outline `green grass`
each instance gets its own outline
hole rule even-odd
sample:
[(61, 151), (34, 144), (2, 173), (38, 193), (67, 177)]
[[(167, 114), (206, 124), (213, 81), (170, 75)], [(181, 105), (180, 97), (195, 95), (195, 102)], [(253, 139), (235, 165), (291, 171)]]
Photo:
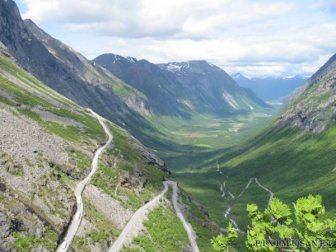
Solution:
[(70, 153), (70, 157), (71, 155), (76, 161), (76, 167), (77, 167), (83, 170), (87, 170), (90, 169), (91, 165), (91, 158), (87, 156), (87, 155), (80, 151), (76, 150), (72, 153)]
[(123, 252), (137, 251), (160, 252), (160, 251), (171, 252), (181, 251), (189, 245), (188, 237), (181, 223), (177, 217), (174, 213), (173, 210), (162, 206), (159, 206), (149, 213), (148, 219), (144, 224), (146, 228), (146, 233), (135, 238), (131, 247), (123, 250)]
[(106, 137), (105, 133), (102, 127), (96, 118), (89, 114), (69, 111), (69, 110), (57, 108), (48, 108), (47, 110), (52, 113), (61, 117), (68, 118), (80, 123), (84, 125), (85, 136), (95, 139), (96, 139), (101, 142), (103, 142)]
[(49, 250), (54, 250), (56, 249), (58, 236), (56, 232), (48, 228), (46, 232), (44, 237), (40, 238), (37, 237), (32, 235), (24, 235), (20, 233), (14, 233), (13, 235), (15, 239), (13, 246), (13, 248), (14, 248), (21, 252), (29, 252), (40, 245)]
[[(124, 207), (135, 210), (142, 206), (146, 200), (150, 199), (162, 189), (162, 179), (166, 174), (157, 167), (149, 164), (142, 156), (141, 152), (134, 147), (126, 133), (114, 127), (110, 126), (110, 129), (113, 134), (113, 148), (106, 151), (103, 155), (102, 161), (99, 165), (99, 168), (92, 180), (92, 183), (99, 188), (112, 197), (120, 200), (126, 196), (128, 200), (126, 201), (121, 200)], [(140, 194), (138, 191), (139, 188), (128, 188), (120, 185), (123, 176), (137, 177), (136, 172), (141, 172), (146, 179), (146, 183)], [(110, 164), (103, 161), (103, 160), (111, 159)]]
[(41, 100), (38, 96), (25, 91), (24, 89), (16, 85), (12, 82), (8, 80), (4, 77), (0, 75), (0, 85), (3, 90), (7, 92), (14, 98), (17, 103), (22, 104), (29, 106), (52, 106), (51, 104), (46, 101)]
[(239, 143), (243, 139), (250, 136), (255, 128), (262, 125), (265, 125), (265, 121), (271, 120), (271, 115), (275, 112), (270, 110), (266, 112), (257, 112), (246, 115), (239, 115), (227, 117), (222, 117), (207, 115), (194, 114), (190, 120), (188, 120), (181, 118), (166, 116), (155, 116), (150, 118), (153, 125), (161, 132), (167, 136), (167, 138), (182, 145), (189, 145), (216, 148), (230, 146), (235, 143)]
[(113, 135), (113, 141), (117, 149), (120, 150), (121, 154), (123, 155), (124, 159), (130, 162), (134, 162), (140, 159), (139, 156), (139, 155), (132, 145), (130, 144), (127, 136), (126, 133), (123, 132), (114, 127), (110, 127), (110, 129)]
[(119, 175), (118, 170), (112, 169), (113, 168), (100, 163), (98, 169), (98, 170), (92, 179), (91, 183), (101, 189), (106, 193), (112, 196), (115, 189), (116, 183), (117, 185), (118, 180), (117, 176)]
[(143, 140), (145, 144), (148, 139), (155, 139), (155, 141), (150, 141), (147, 145), (153, 148), (160, 157), (165, 160), (170, 169), (176, 171), (187, 171), (194, 170), (200, 166), (200, 162), (203, 162), (210, 158), (216, 150), (230, 147), (243, 141), (258, 133), (266, 125), (274, 119), (273, 115), (276, 113), (277, 109), (262, 111), (256, 111), (249, 114), (226, 116), (221, 117), (210, 115), (193, 114), (191, 120), (176, 117), (162, 116), (154, 116), (148, 118), (156, 131), (150, 129), (142, 133), (150, 137)]
[(29, 117), (34, 120), (42, 127), (46, 129), (51, 133), (55, 134), (68, 141), (75, 142), (79, 142), (81, 138), (82, 134), (78, 128), (74, 126), (65, 126), (58, 123), (43, 120), (38, 114), (28, 109), (19, 109), (18, 111), (22, 114), (23, 114)]
[(107, 240), (111, 240), (111, 238), (116, 238), (121, 232), (115, 227), (112, 224), (108, 219), (97, 211), (97, 210), (90, 202), (87, 198), (83, 198), (84, 210), (84, 214), (85, 212), (84, 218), (90, 221), (94, 225), (95, 229), (91, 231), (84, 237), (76, 236), (73, 243), (73, 247), (80, 251), (90, 251), (88, 245), (93, 244), (103, 245)]
[(200, 206), (195, 203), (193, 198), (184, 191), (180, 189), (179, 195), (182, 203), (188, 207), (188, 211), (185, 213), (187, 220), (192, 226), (197, 236), (197, 240), (196, 241), (200, 251), (204, 251), (209, 252), (213, 251), (210, 242), (211, 238), (217, 235), (218, 230), (215, 229), (211, 224), (211, 222), (205, 214), (205, 209), (202, 210)]
[[(5, 87), (14, 93), (20, 102), (24, 103), (22, 104), (30, 103), (30, 105), (39, 104), (39, 100), (36, 100), (36, 95), (33, 95), (32, 89), (33, 90), (42, 95), (46, 97), (52, 97), (54, 101), (58, 101), (61, 104), (68, 106), (73, 106), (76, 104), (62, 96), (38, 80), (30, 74), (17, 66), (10, 60), (4, 57), (0, 57), (0, 70), (6, 72), (16, 80), (16, 85), (12, 85), (12, 87)], [(1, 76), (0, 82), (2, 86), (6, 81), (8, 85), (9, 81)], [(25, 90), (29, 92), (22, 92), (22, 89), (27, 89)]]
[(103, 142), (105, 138), (105, 134), (101, 126), (96, 119), (89, 116), (79, 115), (69, 111), (62, 109), (54, 109), (48, 108), (48, 110), (56, 115), (72, 119), (85, 125), (84, 132), (79, 128), (71, 125), (64, 125), (54, 122), (43, 120), (38, 114), (27, 108), (21, 108), (17, 110), (22, 114), (29, 117), (38, 123), (42, 127), (51, 133), (55, 134), (67, 141), (74, 142), (78, 142), (84, 139), (95, 139), (99, 141), (99, 142)]
[(183, 188), (197, 200), (207, 206), (211, 218), (224, 227), (228, 223), (223, 214), (228, 207), (232, 207), (231, 217), (237, 221), (241, 229), (246, 229), (247, 222), (246, 203), (256, 203), (262, 207), (266, 207), (269, 196), (267, 192), (256, 186), (254, 182), (241, 198), (232, 199), (229, 197), (221, 198), (219, 188), (220, 184), (229, 177), (225, 185), (236, 197), (246, 185), (250, 177), (257, 177), (260, 183), (274, 192), (276, 196), (289, 204), (298, 198), (310, 194), (322, 194), (328, 215), (334, 215), (336, 211), (334, 206), (336, 201), (334, 194), (336, 173), (332, 171), (336, 168), (336, 129), (334, 125), (322, 134), (316, 135), (289, 128), (278, 130), (269, 130), (260, 135), (248, 144), (241, 144), (222, 155), (217, 156), (223, 176), (217, 172), (215, 162), (209, 162), (206, 169), (199, 173), (183, 173), (175, 175)]
[(134, 173), (134, 166), (129, 166), (132, 165), (123, 161), (118, 163), (115, 168), (100, 164), (97, 172), (94, 176), (92, 180), (92, 184), (103, 190), (107, 194), (114, 198), (119, 199), (126, 196), (128, 200), (126, 201), (122, 201), (123, 206), (135, 210), (142, 206), (146, 200), (150, 199), (157, 193), (162, 190), (162, 178), (164, 175), (162, 171), (155, 167), (142, 163), (137, 163), (138, 168), (140, 168), (144, 175), (147, 179), (147, 183), (140, 194), (137, 192), (137, 188), (128, 188), (120, 186), (116, 189), (117, 184), (120, 182), (120, 176), (126, 171)]
[(1, 96), (0, 97), (0, 102), (6, 104), (10, 106), (15, 106), (15, 103), (5, 97)]

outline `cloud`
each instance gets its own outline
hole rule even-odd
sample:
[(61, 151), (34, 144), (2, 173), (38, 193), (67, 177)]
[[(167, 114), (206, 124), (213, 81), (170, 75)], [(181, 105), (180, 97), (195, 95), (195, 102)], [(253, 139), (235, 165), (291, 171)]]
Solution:
[(23, 16), (32, 19), (43, 27), (53, 27), (48, 31), (54, 36), (64, 41), (90, 58), (94, 57), (102, 53), (110, 52), (147, 59), (154, 62), (180, 61), (196, 59), (205, 59), (226, 69), (230, 72), (236, 72), (240, 71), (249, 75), (281, 75), (312, 74), (318, 67), (316, 63), (336, 52), (336, 45), (334, 41), (336, 34), (336, 17), (335, 12), (336, 2), (331, 0), (277, 0), (273, 1), (261, 0), (252, 1), (244, 0), (172, 0), (168, 1), (146, 0), (47, 0), (21, 0), (26, 4), (27, 10)]
[(184, 37), (194, 35), (202, 35), (206, 36), (209, 31), (219, 31), (245, 24), (266, 18), (282, 15), (292, 9), (293, 5), (289, 3), (271, 3), (265, 2), (255, 3), (245, 0), (210, 0), (206, 1), (196, 0), (172, 0), (168, 1), (146, 0), (137, 1), (133, 0), (98, 0), (94, 1), (88, 0), (21, 0), (27, 5), (28, 11), (22, 16), (35, 20), (36, 22), (53, 21), (64, 23), (65, 26), (72, 30), (90, 30), (99, 34), (114, 36), (131, 37), (160, 37), (164, 34), (167, 36), (175, 35), (180, 37)]

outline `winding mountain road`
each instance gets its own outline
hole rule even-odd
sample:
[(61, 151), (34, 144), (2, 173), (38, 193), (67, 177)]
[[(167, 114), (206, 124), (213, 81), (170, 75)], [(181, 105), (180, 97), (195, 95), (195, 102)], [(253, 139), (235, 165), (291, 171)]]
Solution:
[(261, 184), (258, 180), (259, 179), (255, 178), (255, 181), (258, 186), (269, 193), (270, 195), (268, 203), (268, 207), (269, 205), (271, 200), (274, 196), (275, 195), (274, 192), (273, 192), (266, 187)]
[(172, 202), (176, 213), (178, 217), (182, 223), (184, 228), (187, 233), (191, 247), (192, 247), (193, 252), (199, 252), (199, 249), (196, 242), (196, 236), (194, 231), (190, 223), (187, 222), (183, 215), (177, 200), (178, 198), (178, 188), (176, 182), (172, 181), (165, 181), (164, 184), (167, 185), (171, 185), (173, 190), (172, 197)]
[[(271, 200), (274, 196), (274, 192), (273, 192), (266, 187), (261, 184), (257, 178), (253, 177), (251, 177), (246, 185), (238, 196), (237, 198), (240, 198), (250, 186), (253, 181), (254, 180), (257, 186), (268, 192), (270, 195), (268, 202), (268, 207), (269, 205)], [(233, 219), (229, 217), (230, 213), (231, 213), (232, 207), (229, 207), (224, 213), (224, 217), (228, 219), (233, 225), (238, 232), (244, 232), (240, 229), (239, 228), (238, 223)], [(226, 188), (225, 186), (225, 182), (224, 180), (223, 186), (220, 187), (220, 192), (222, 193), (222, 197), (225, 196), (225, 192), (224, 191), (225, 189), (230, 193)], [(235, 198), (231, 196), (233, 199)]]
[(168, 190), (169, 185), (173, 187), (172, 201), (175, 211), (178, 217), (182, 223), (184, 228), (187, 233), (193, 252), (199, 252), (199, 250), (196, 241), (196, 236), (190, 224), (185, 219), (179, 206), (177, 201), (178, 195), (178, 188), (176, 182), (172, 181), (163, 181), (164, 188), (161, 193), (147, 203), (136, 211), (131, 218), (117, 239), (111, 247), (110, 246), (109, 252), (117, 252), (121, 250), (124, 244), (129, 243), (137, 236), (139, 229), (146, 218), (146, 216), (150, 210), (156, 207), (159, 201)]
[(275, 195), (274, 192), (273, 192), (266, 187), (261, 184), (257, 178), (253, 177), (251, 177), (248, 182), (244, 189), (241, 192), (238, 196), (238, 198), (242, 196), (249, 187), (253, 180), (255, 181), (256, 185), (270, 194), (269, 200), (268, 203), (268, 207), (269, 205), (271, 200), (274, 196)]
[(89, 182), (92, 177), (97, 170), (98, 165), (99, 157), (104, 150), (111, 144), (113, 137), (111, 133), (108, 128), (104, 122), (104, 119), (94, 112), (92, 110), (88, 109), (99, 121), (108, 137), (108, 139), (106, 143), (98, 148), (95, 153), (91, 165), (91, 171), (85, 179), (78, 183), (75, 189), (75, 194), (77, 205), (77, 210), (68, 228), (66, 235), (63, 240), (60, 246), (58, 247), (57, 252), (67, 252), (79, 227), (83, 216), (83, 212), (82, 193), (85, 187)]
[[(260, 183), (258, 179), (255, 177), (251, 177), (246, 185), (237, 197), (238, 198), (240, 198), (250, 186), (253, 181), (254, 180), (257, 186), (264, 190), (264, 191), (268, 192), (270, 196), (268, 202), (268, 207), (269, 205), (271, 200), (274, 196), (276, 194), (269, 189)], [(226, 176), (226, 180), (222, 183), (224, 184), (220, 184), (220, 189), (221, 197), (225, 197), (227, 192), (232, 199), (235, 199), (235, 196), (227, 189), (226, 184), (227, 179), (228, 181), (228, 176)], [(238, 223), (233, 219), (229, 217), (230, 213), (231, 213), (232, 207), (229, 207), (224, 213), (224, 217), (228, 219), (233, 225), (238, 232), (243, 232), (243, 231), (239, 229)], [(216, 164), (217, 168), (217, 172), (220, 172), (218, 173), (223, 174), (220, 170), (218, 162), (218, 160)]]

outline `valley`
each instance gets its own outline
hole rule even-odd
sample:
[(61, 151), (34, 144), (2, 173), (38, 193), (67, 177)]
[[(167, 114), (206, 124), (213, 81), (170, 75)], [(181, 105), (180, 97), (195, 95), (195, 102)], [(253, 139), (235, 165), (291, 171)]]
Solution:
[[(216, 65), (207, 60), (193, 58), (186, 60), (154, 63), (146, 59), (139, 59), (106, 52), (90, 60), (61, 41), (53, 37), (29, 19), (23, 20), (16, 2), (12, 0), (0, 0), (0, 251), (10, 252), (51, 251), (99, 252), (104, 251), (202, 252), (214, 251), (213, 238), (220, 234), (237, 236), (237, 240), (220, 251), (245, 251), (252, 220), (247, 211), (247, 204), (258, 204), (260, 211), (271, 212), (272, 200), (279, 199), (293, 208), (293, 202), (309, 195), (321, 195), (325, 209), (319, 206), (319, 211), (332, 220), (327, 234), (336, 242), (335, 205), (336, 154), (336, 53), (321, 65), (310, 78), (300, 76), (292, 77), (247, 78), (241, 74), (230, 74), (223, 69), (228, 65)], [(314, 233), (318, 225), (313, 227), (312, 216), (308, 216), (307, 221)], [(278, 238), (288, 238), (291, 232), (282, 232)], [(289, 212), (279, 202), (281, 214)], [(260, 218), (261, 212), (256, 212), (255, 218)], [(273, 247), (268, 251), (281, 250)]]

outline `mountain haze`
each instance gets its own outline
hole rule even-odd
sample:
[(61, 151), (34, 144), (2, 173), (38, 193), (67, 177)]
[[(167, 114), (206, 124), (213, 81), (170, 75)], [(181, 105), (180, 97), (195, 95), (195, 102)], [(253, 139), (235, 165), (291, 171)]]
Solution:
[(203, 60), (195, 61), (183, 62), (176, 62), (158, 65), (162, 68), (173, 73), (184, 88), (188, 90), (189, 97), (188, 97), (197, 109), (202, 112), (211, 111), (223, 114), (227, 113), (226, 111), (233, 113), (239, 111), (247, 111), (260, 108), (269, 108), (270, 106), (257, 97), (250, 89), (240, 87), (224, 70)]
[(158, 110), (164, 111), (173, 114), (177, 112), (183, 116), (183, 112), (189, 114), (193, 112), (202, 113), (209, 113), (225, 115), (251, 111), (255, 108), (269, 108), (269, 106), (254, 95), (252, 91), (238, 86), (235, 82), (226, 72), (219, 68), (204, 61), (195, 61), (176, 63), (158, 64), (160, 65), (153, 64), (145, 60), (137, 60), (133, 58), (125, 58), (121, 56), (112, 54), (105, 54), (97, 57), (94, 61), (110, 71), (116, 76), (145, 94), (149, 99), (148, 104), (155, 103)]
[(256, 77), (252, 78), (248, 78), (241, 74), (238, 73), (231, 76), (239, 85), (249, 88), (254, 92), (261, 98), (267, 101), (276, 100), (280, 100), (288, 96), (296, 89), (303, 85), (306, 79), (301, 76), (290, 77), (292, 78), (272, 77), (260, 78)]

